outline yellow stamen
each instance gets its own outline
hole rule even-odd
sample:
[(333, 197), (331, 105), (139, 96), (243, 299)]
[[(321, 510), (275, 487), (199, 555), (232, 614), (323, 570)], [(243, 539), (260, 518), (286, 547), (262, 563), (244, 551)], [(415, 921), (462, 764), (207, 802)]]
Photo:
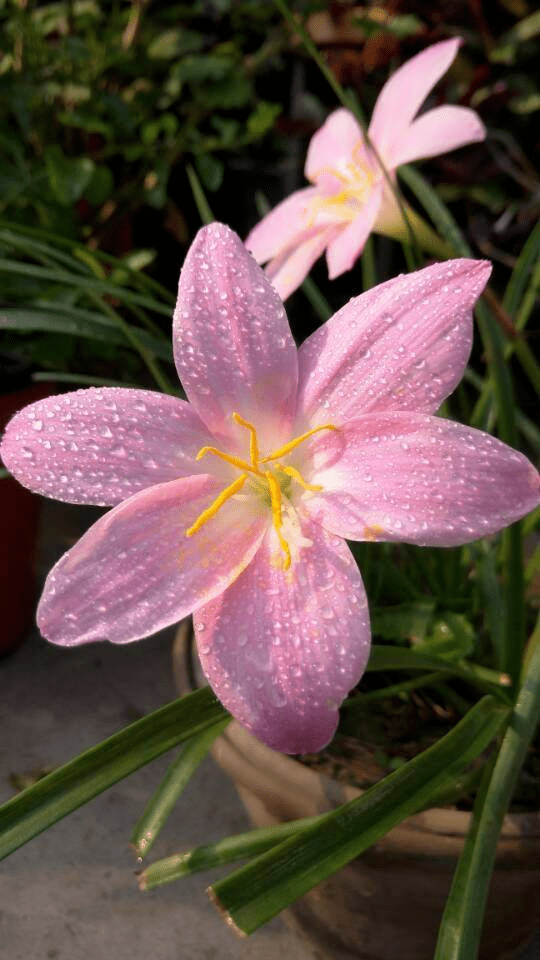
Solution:
[(196, 460), (200, 460), (206, 453), (211, 453), (229, 464), (242, 470), (257, 474), (262, 477), (264, 474), (256, 466), (253, 466), (242, 460), (233, 456), (227, 454), (212, 446), (206, 446), (201, 449), (196, 456)]
[(345, 175), (335, 168), (329, 167), (322, 167), (314, 172), (310, 178), (311, 182), (316, 183), (319, 178), (321, 174), (328, 173), (334, 177), (346, 186), (350, 183), (350, 178)]
[(270, 493), (273, 522), (281, 547), (285, 555), (283, 561), (283, 569), (288, 570), (291, 564), (291, 555), (289, 546), (287, 542), (281, 534), (282, 521), (281, 500), (281, 490), (278, 482), (271, 472), (267, 471), (265, 474), (268, 484)]
[[(261, 465), (268, 464), (285, 456), (310, 437), (323, 430), (338, 430), (336, 426), (329, 424), (313, 428), (262, 458), (260, 456), (256, 427), (237, 413), (232, 413), (233, 421), (248, 430), (250, 435), (250, 462), (224, 452), (213, 446), (203, 446), (195, 458), (199, 460), (209, 453), (241, 471), (241, 475), (223, 490), (208, 508), (204, 510), (190, 528), (186, 530), (186, 536), (191, 537), (209, 520), (214, 517), (223, 504), (241, 490), (246, 480), (251, 477), (250, 482), (262, 495), (269, 493), (273, 524), (283, 553), (283, 569), (287, 570), (291, 565), (291, 550), (281, 531), (283, 525), (282, 510), (282, 492), (279, 480), (272, 471), (261, 469)], [(274, 463), (273, 468), (293, 479), (306, 490), (319, 491), (322, 487), (307, 483), (297, 468), (279, 463)]]
[(281, 464), (276, 464), (276, 469), (277, 469), (291, 477), (301, 486), (306, 490), (315, 492), (320, 491), (324, 488), (320, 485), (313, 485), (306, 482), (298, 470), (291, 466), (285, 466)]
[(215, 515), (223, 504), (240, 490), (247, 478), (247, 474), (243, 473), (232, 483), (224, 489), (207, 509), (203, 511), (191, 527), (185, 531), (187, 537), (191, 537), (209, 520)]
[(304, 441), (316, 433), (323, 430), (332, 430), (337, 432), (338, 428), (331, 424), (324, 425), (314, 428), (308, 431), (274, 451), (266, 457), (263, 458), (258, 462), (265, 463), (281, 458), (289, 453)]
[(238, 413), (233, 413), (232, 416), (233, 420), (240, 425), (246, 427), (250, 432), (250, 453), (251, 463), (254, 468), (256, 468), (259, 461), (259, 450), (256, 429), (254, 425), (244, 419)]

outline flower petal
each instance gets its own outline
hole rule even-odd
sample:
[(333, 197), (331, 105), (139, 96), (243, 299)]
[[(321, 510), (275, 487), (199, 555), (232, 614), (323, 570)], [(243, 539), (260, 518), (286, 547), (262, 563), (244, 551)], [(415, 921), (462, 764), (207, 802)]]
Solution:
[(353, 114), (345, 108), (339, 108), (331, 113), (312, 138), (308, 148), (304, 172), (307, 179), (318, 184), (325, 183), (329, 174), (334, 179), (334, 183), (329, 182), (329, 188), (336, 190), (342, 189), (343, 184), (335, 177), (336, 173), (349, 180), (351, 176), (350, 165), (356, 152), (363, 148), (364, 142), (363, 132)]
[(258, 263), (263, 264), (277, 256), (283, 251), (301, 242), (304, 232), (310, 228), (310, 211), (312, 202), (319, 194), (319, 189), (310, 186), (293, 193), (274, 208), (252, 229), (245, 241), (245, 245)]
[(368, 133), (370, 138), (388, 166), (390, 158), (398, 155), (401, 144), (408, 135), (408, 127), (432, 88), (444, 74), (454, 59), (461, 42), (459, 38), (454, 38), (430, 46), (406, 62), (392, 74), (381, 90), (375, 105)]
[(184, 533), (221, 490), (222, 485), (214, 478), (205, 475), (185, 478), (140, 492), (103, 516), (58, 562), (48, 576), (38, 609), (37, 621), (42, 634), (53, 642), (68, 646), (90, 641), (107, 639), (121, 643), (139, 639), (175, 622), (216, 596), (232, 583), (253, 557), (266, 530), (267, 518), (263, 513), (257, 514), (248, 504), (231, 499), (191, 538)]
[(329, 242), (326, 255), (328, 264), (329, 279), (334, 279), (346, 271), (351, 269), (363, 249), (367, 239), (375, 224), (381, 205), (383, 188), (381, 183), (373, 185), (359, 209), (355, 219), (343, 228), (334, 239)]
[(540, 476), (528, 459), (490, 435), (454, 422), (420, 414), (392, 412), (367, 416), (350, 423), (340, 434), (324, 433), (314, 446), (314, 482), (323, 486), (326, 491), (305, 502), (306, 509), (327, 529), (341, 536), (356, 540), (404, 541), (421, 545), (452, 546), (469, 542), (500, 530), (526, 514), (540, 503)]
[(444, 105), (427, 112), (413, 122), (404, 135), (390, 161), (393, 167), (423, 158), (434, 156), (451, 151), (470, 143), (484, 140), (486, 136), (486, 129), (475, 111), (465, 107)]
[(434, 412), (461, 379), (470, 351), (472, 335), (472, 309), (487, 280), (491, 268), (488, 262), (458, 259), (432, 265), (410, 274), (396, 277), (354, 298), (303, 343), (299, 351), (300, 375), (298, 414), (310, 421), (331, 419), (337, 426), (369, 411), (398, 409)]
[(272, 531), (267, 537), (251, 565), (225, 593), (198, 611), (194, 618), (199, 653), (205, 674), (220, 700), (252, 733), (273, 749), (289, 753), (317, 752), (329, 742), (337, 726), (339, 704), (358, 681), (365, 668), (369, 654), (370, 632), (366, 598), (360, 574), (347, 545), (337, 538), (327, 535), (318, 525), (307, 522), (302, 531), (313, 543), (303, 548), (298, 562), (286, 573), (273, 562)]
[(173, 328), (175, 362), (187, 394), (201, 418), (213, 433), (236, 441), (238, 428), (230, 420), (234, 410), (246, 419), (255, 421), (262, 431), (261, 442), (280, 442), (294, 418), (297, 383), (297, 352), (282, 303), (273, 287), (240, 240), (227, 226), (215, 223), (200, 230), (188, 252), (181, 272)]
[(202, 472), (205, 466), (194, 461), (202, 446), (211, 444), (211, 438), (195, 411), (184, 400), (150, 391), (119, 388), (91, 388), (50, 397), (25, 407), (15, 415), (6, 428), (0, 450), (5, 465), (21, 483), (40, 494), (69, 502), (111, 506), (152, 485)]
[(281, 255), (270, 261), (266, 268), (266, 273), (282, 300), (286, 300), (300, 285), (306, 277), (312, 266), (322, 254), (339, 230), (339, 226), (329, 225), (311, 233), (296, 247), (292, 247)]

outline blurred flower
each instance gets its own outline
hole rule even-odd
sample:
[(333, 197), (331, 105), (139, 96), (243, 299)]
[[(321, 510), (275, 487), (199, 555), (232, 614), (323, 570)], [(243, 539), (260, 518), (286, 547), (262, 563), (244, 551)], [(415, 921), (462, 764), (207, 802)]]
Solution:
[(224, 705), (259, 738), (275, 749), (293, 753), (318, 751), (331, 739), (337, 725), (339, 704), (359, 679), (368, 660), (370, 631), (362, 577), (344, 539), (404, 541), (424, 545), (453, 546), (498, 531), (539, 503), (539, 475), (525, 457), (484, 433), (432, 415), (461, 379), (471, 348), (473, 305), (490, 274), (487, 262), (455, 259), (391, 280), (351, 300), (297, 350), (278, 294), (236, 236), (224, 225), (213, 224), (200, 230), (182, 268), (173, 331), (175, 362), (189, 401), (148, 391), (119, 388), (87, 389), (45, 399), (21, 410), (8, 425), (0, 451), (5, 464), (21, 482), (40, 493), (69, 501), (113, 506), (52, 569), (38, 608), (38, 625), (47, 639), (63, 645), (106, 639), (123, 644), (153, 633), (193, 612), (199, 655), (207, 678)]
[(268, 263), (265, 271), (284, 300), (302, 283), (317, 258), (325, 251), (330, 279), (334, 279), (351, 268), (362, 251), (369, 234), (373, 231), (407, 240), (408, 231), (392, 188), (397, 167), (411, 161), (444, 153), (485, 137), (485, 129), (476, 113), (467, 108), (445, 104), (414, 118), (434, 85), (446, 71), (456, 55), (461, 40), (452, 39), (431, 46), (402, 65), (384, 85), (377, 100), (366, 138), (352, 113), (342, 108), (333, 112), (310, 141), (305, 166), (305, 176), (314, 185), (295, 192), (267, 215), (248, 235), (246, 245), (259, 264)]

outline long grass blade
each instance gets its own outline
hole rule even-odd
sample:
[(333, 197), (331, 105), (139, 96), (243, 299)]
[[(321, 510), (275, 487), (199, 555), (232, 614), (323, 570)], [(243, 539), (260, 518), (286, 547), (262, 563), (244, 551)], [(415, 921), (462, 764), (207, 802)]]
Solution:
[(434, 960), (474, 960), (477, 956), (490, 879), (496, 856), (496, 849), (504, 816), (510, 803), (518, 775), (540, 719), (540, 642), (530, 659), (503, 742), (492, 768), (486, 776), (484, 788), (479, 794), (475, 807), (472, 826), (457, 867), (443, 917)]
[(292, 837), (214, 885), (210, 890), (211, 896), (230, 924), (241, 933), (250, 934), (311, 888), (363, 852), (398, 823), (427, 804), (444, 786), (449, 787), (474, 758), (484, 751), (507, 719), (509, 711), (491, 697), (485, 697), (440, 741), (355, 799), (329, 814), (319, 823), (307, 828), (297, 837)]
[(204, 688), (169, 704), (130, 725), (96, 746), (91, 748), (31, 786), (0, 807), (0, 859), (4, 857), (65, 816), (131, 773), (175, 746), (226, 718), (227, 714), (209, 688)]

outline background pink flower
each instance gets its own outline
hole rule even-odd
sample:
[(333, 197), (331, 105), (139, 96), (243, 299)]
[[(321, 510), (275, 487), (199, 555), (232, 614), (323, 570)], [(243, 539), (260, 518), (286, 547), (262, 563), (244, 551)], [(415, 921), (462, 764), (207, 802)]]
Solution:
[(416, 117), (418, 111), (434, 85), (446, 71), (456, 55), (460, 42), (458, 38), (434, 44), (403, 64), (384, 85), (375, 105), (366, 140), (358, 123), (350, 111), (340, 108), (332, 113), (310, 142), (305, 165), (305, 177), (314, 185), (295, 192), (267, 215), (249, 234), (245, 244), (260, 264), (269, 262), (266, 271), (282, 298), (286, 299), (301, 283), (319, 256), (325, 251), (331, 280), (351, 268), (361, 252), (371, 231), (407, 238), (407, 230), (401, 211), (379, 161), (383, 163), (390, 180), (395, 182), (395, 171), (402, 164), (443, 153), (485, 138), (485, 129), (476, 113), (470, 109), (451, 105), (440, 106)]
[(224, 705), (261, 740), (284, 752), (313, 752), (325, 746), (336, 729), (339, 704), (359, 679), (368, 660), (370, 633), (366, 598), (361, 575), (344, 539), (395, 540), (438, 546), (456, 545), (496, 531), (539, 504), (540, 477), (526, 458), (489, 435), (433, 415), (463, 375), (472, 342), (472, 308), (490, 273), (488, 263), (469, 260), (448, 261), (387, 282), (350, 301), (297, 350), (276, 291), (235, 234), (221, 224), (200, 230), (182, 268), (173, 327), (174, 356), (189, 402), (147, 391), (118, 388), (89, 389), (48, 398), (21, 410), (8, 425), (0, 450), (6, 466), (30, 489), (71, 502), (113, 506), (62, 558), (49, 574), (38, 609), (38, 623), (45, 637), (64, 646), (102, 638), (121, 643), (138, 639), (193, 613), (199, 653), (207, 678)]

